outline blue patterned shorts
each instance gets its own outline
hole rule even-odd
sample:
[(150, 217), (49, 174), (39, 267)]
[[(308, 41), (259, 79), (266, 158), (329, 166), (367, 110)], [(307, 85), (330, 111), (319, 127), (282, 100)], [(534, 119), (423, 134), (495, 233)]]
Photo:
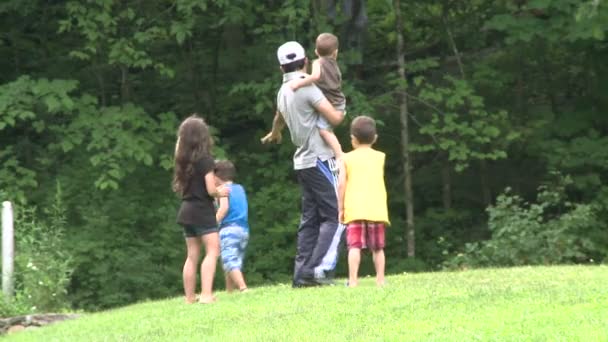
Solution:
[(248, 243), (249, 235), (247, 231), (243, 227), (235, 226), (222, 227), (220, 231), (221, 257), (224, 271), (229, 272), (236, 269), (241, 270), (243, 262), (245, 250)]

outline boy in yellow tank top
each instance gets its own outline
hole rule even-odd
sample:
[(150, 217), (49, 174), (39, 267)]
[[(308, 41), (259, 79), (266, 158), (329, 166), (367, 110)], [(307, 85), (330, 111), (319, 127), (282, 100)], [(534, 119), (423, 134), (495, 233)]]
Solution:
[(377, 138), (375, 122), (372, 118), (365, 116), (358, 116), (352, 121), (350, 131), (353, 151), (346, 153), (340, 166), (339, 181), (339, 209), (340, 221), (347, 224), (347, 237), (349, 276), (348, 285), (355, 288), (358, 284), (358, 272), (361, 256), (361, 249), (368, 248), (372, 252), (376, 274), (376, 282), (378, 286), (384, 286), (385, 257), (384, 253), (385, 239), (385, 225), (390, 223), (388, 217), (387, 198), (384, 180), (384, 172), (385, 154), (372, 148)]

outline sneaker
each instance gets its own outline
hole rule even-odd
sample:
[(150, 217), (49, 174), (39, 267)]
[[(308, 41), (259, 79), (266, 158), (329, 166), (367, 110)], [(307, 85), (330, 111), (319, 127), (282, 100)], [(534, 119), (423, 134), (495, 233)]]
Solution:
[(301, 279), (294, 280), (292, 284), (292, 287), (295, 288), (314, 287), (320, 285), (312, 278), (299, 278)]
[(318, 285), (325, 286), (331, 286), (335, 285), (335, 283), (332, 279), (324, 277), (318, 277), (320, 278), (315, 278), (314, 280)]

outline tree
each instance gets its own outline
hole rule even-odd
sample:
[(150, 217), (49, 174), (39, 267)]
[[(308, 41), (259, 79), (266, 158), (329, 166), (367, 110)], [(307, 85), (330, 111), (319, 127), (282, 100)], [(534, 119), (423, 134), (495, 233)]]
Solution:
[(406, 210), (406, 227), (407, 253), (408, 257), (415, 257), (415, 240), (414, 209), (411, 168), (412, 161), (410, 152), (408, 107), (407, 92), (407, 81), (405, 73), (406, 65), (404, 56), (405, 52), (403, 33), (403, 23), (400, 2), (399, 0), (394, 0), (395, 19), (397, 36), (397, 43), (396, 50), (397, 54), (398, 72), (400, 81), (398, 90), (400, 105), (401, 139), (401, 150), (403, 162), (405, 200)]

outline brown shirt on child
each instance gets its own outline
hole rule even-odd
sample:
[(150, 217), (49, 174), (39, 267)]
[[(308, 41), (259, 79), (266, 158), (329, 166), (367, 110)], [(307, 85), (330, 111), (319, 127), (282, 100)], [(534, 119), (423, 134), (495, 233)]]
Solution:
[(321, 90), (330, 103), (335, 107), (343, 106), (345, 103), (345, 97), (341, 90), (341, 80), (342, 82), (341, 73), (337, 62), (334, 58), (328, 57), (320, 57), (319, 61), (321, 72), (319, 80), (315, 83)]

